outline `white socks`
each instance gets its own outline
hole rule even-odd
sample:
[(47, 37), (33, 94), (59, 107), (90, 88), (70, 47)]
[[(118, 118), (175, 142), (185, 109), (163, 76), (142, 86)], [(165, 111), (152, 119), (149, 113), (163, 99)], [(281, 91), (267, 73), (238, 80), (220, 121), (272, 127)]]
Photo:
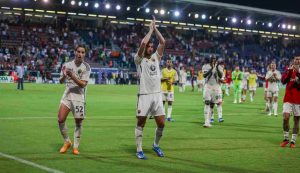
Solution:
[(273, 106), (274, 114), (275, 115), (279, 114), (277, 112), (278, 105), (278, 102), (273, 102)]
[(284, 140), (289, 140), (289, 131), (284, 131)]
[(79, 122), (81, 123), (75, 124), (74, 139), (74, 143), (73, 147), (75, 148), (79, 148), (78, 147), (80, 143), (80, 139), (82, 127), (82, 122)]
[(250, 92), (250, 101), (253, 102), (253, 97), (254, 93), (252, 92)]
[(137, 152), (142, 151), (142, 142), (143, 132), (143, 128), (138, 126), (138, 127), (135, 128), (135, 136), (136, 140)]
[(209, 105), (205, 105), (204, 108), (204, 113), (205, 123), (206, 125), (210, 124), (210, 118), (211, 110)]
[(218, 118), (220, 118), (218, 119), (222, 118), (222, 105), (220, 104), (221, 105), (217, 105)]
[(164, 128), (161, 128), (157, 127), (155, 132), (155, 136), (154, 143), (153, 143), (156, 148), (159, 144), (159, 142), (162, 136)]
[(59, 124), (59, 128), (62, 136), (63, 136), (64, 140), (64, 142), (70, 142), (70, 139), (68, 135), (68, 129), (65, 123), (66, 122), (62, 123), (57, 123)]
[(167, 118), (171, 118), (172, 110), (172, 105), (168, 105)]
[(291, 142), (295, 143), (296, 141), (297, 134), (292, 134), (292, 137)]

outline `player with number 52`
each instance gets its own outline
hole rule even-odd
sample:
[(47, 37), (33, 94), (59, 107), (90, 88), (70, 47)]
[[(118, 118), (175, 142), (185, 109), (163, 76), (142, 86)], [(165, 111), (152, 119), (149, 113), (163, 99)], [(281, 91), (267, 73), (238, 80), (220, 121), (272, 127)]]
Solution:
[(75, 121), (76, 125), (75, 126), (74, 137), (73, 154), (78, 155), (79, 153), (78, 149), (81, 135), (82, 122), (85, 116), (85, 104), (86, 86), (89, 80), (90, 72), (90, 67), (88, 63), (84, 62), (84, 59), (86, 52), (85, 46), (80, 45), (75, 48), (75, 58), (73, 61), (67, 62), (62, 67), (60, 79), (59, 78), (60, 83), (66, 82), (66, 88), (63, 97), (62, 97), (58, 113), (58, 123), (60, 131), (64, 139), (64, 146), (60, 149), (60, 153), (64, 153), (71, 147), (72, 143), (68, 135), (68, 130), (65, 122), (70, 111), (72, 111)]

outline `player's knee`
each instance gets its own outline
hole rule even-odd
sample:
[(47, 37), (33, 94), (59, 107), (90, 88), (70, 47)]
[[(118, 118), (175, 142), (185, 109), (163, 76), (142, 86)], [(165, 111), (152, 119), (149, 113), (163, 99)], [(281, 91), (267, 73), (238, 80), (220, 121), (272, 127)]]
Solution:
[(64, 123), (65, 121), (66, 120), (62, 118), (58, 118), (58, 123)]
[(212, 103), (208, 100), (205, 100), (205, 105), (209, 105), (208, 106)]

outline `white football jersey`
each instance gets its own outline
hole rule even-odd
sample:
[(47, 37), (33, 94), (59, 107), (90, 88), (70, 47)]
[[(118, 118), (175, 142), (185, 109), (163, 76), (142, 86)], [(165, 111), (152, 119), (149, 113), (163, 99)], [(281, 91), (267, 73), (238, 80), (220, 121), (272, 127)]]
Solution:
[[(214, 85), (219, 85), (219, 76), (218, 78), (216, 67), (214, 67), (213, 71), (212, 69), (212, 74), (211, 76), (207, 76), (205, 79), (205, 84)], [(202, 68), (203, 74), (205, 74), (212, 68), (210, 64), (205, 64)], [(220, 64), (218, 67), (219, 70), (222, 74), (223, 77), (223, 68)]]
[[(71, 78), (67, 76), (66, 81), (66, 88), (63, 96), (62, 99), (70, 100), (74, 101), (85, 102), (85, 98), (86, 88), (82, 88), (77, 85)], [(75, 76), (81, 80), (87, 81), (88, 83), (89, 79), (91, 70), (89, 64), (85, 62), (81, 63), (80, 67), (76, 65), (74, 60), (69, 62), (68, 62), (63, 65), (66, 69), (70, 69), (75, 75)], [(61, 72), (61, 77), (63, 74), (63, 72)]]
[(179, 83), (186, 83), (187, 78), (187, 74), (184, 70), (180, 70), (179, 73)]
[(137, 68), (138, 74), (139, 78), (140, 76), (139, 94), (150, 94), (157, 93), (161, 92), (161, 74), (159, 66), (160, 57), (158, 53), (156, 52), (153, 54), (152, 54), (150, 59), (144, 58), (139, 57), (137, 53), (135, 56), (135, 63)]
[[(266, 79), (268, 80), (268, 91), (279, 91), (279, 83), (281, 80), (281, 74), (278, 70), (274, 70), (276, 71), (269, 70), (266, 75)], [(274, 75), (276, 74), (276, 79)]]

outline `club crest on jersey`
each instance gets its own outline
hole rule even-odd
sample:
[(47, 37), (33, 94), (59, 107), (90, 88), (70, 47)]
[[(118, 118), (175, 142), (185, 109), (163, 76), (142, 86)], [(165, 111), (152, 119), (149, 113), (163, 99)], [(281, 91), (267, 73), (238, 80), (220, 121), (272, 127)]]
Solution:
[(151, 71), (155, 71), (156, 70), (156, 66), (155, 65), (151, 65), (150, 67)]
[(78, 74), (81, 74), (82, 72), (82, 70), (80, 68), (78, 71)]

